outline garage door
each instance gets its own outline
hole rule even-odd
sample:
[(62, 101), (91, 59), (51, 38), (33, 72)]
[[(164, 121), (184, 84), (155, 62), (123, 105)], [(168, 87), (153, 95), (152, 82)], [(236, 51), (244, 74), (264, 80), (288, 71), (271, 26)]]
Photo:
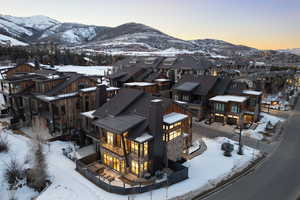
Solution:
[(232, 125), (236, 125), (237, 123), (237, 119), (235, 118), (228, 117), (227, 122), (227, 124)]
[(215, 116), (215, 122), (219, 122), (224, 123), (224, 117), (220, 116)]

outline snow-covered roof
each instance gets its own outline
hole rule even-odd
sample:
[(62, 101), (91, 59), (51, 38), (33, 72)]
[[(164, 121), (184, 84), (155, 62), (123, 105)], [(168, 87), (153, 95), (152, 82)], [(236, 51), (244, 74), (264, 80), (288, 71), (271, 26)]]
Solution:
[(52, 101), (66, 98), (75, 96), (79, 93), (78, 92), (74, 92), (72, 93), (68, 93), (55, 96), (38, 95), (36, 95), (36, 97), (42, 100), (48, 101)]
[(115, 87), (108, 87), (107, 89), (106, 87), (106, 91), (110, 91), (119, 90), (121, 88)]
[(94, 115), (92, 115), (95, 111), (96, 110), (91, 110), (93, 111), (84, 112), (80, 114), (88, 118), (93, 119), (95, 118)]
[(239, 102), (241, 103), (247, 100), (249, 98), (247, 97), (240, 96), (226, 95), (221, 95), (208, 99), (212, 101), (226, 102), (226, 103), (231, 101), (232, 102)]
[(54, 69), (60, 72), (75, 72), (89, 76), (101, 76), (106, 75), (104, 74), (113, 68), (110, 66), (80, 66), (66, 65), (64, 66), (55, 66), (55, 68)]
[(262, 94), (263, 93), (259, 91), (249, 90), (245, 90), (244, 89), (243, 94), (254, 95), (258, 96)]
[(139, 87), (150, 86), (155, 85), (155, 83), (145, 82), (131, 82), (129, 83), (125, 83), (126, 86), (141, 86)]
[(163, 121), (163, 122), (169, 124), (173, 124), (177, 122), (181, 121), (187, 118), (188, 118), (188, 116), (184, 114), (173, 112), (172, 113), (165, 115), (164, 114)]
[(143, 143), (153, 138), (153, 136), (148, 133), (145, 133), (140, 136), (134, 139), (135, 141), (139, 143)]
[(89, 88), (84, 88), (79, 91), (86, 92), (93, 91), (97, 89), (97, 87), (87, 87)]
[(180, 101), (176, 100), (175, 102), (179, 104), (188, 104), (188, 102), (182, 101)]
[(172, 81), (170, 79), (166, 79), (160, 78), (162, 79), (155, 79), (156, 82), (167, 82)]

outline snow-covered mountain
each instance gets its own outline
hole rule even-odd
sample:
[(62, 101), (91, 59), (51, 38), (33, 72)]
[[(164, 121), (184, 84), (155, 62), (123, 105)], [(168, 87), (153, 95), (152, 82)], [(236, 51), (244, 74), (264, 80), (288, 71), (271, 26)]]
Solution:
[(163, 50), (171, 48), (184, 49), (194, 49), (195, 45), (190, 42), (175, 38), (165, 34), (158, 30), (148, 26), (142, 24), (134, 23), (128, 23), (112, 28), (106, 28), (99, 32), (95, 38), (91, 41), (81, 47), (96, 49), (117, 49), (121, 50), (125, 49), (132, 50)]
[[(102, 30), (102, 27), (92, 26), (74, 23), (62, 23), (54, 19), (52, 19), (46, 16), (40, 16), (42, 15), (27, 17), (17, 17), (6, 15), (0, 15), (0, 34), (7, 37), (12, 38), (21, 42), (29, 44), (35, 42), (52, 41), (63, 45), (78, 44), (89, 41), (94, 38), (97, 34), (99, 30)], [(0, 39), (1, 43), (0, 44), (5, 44), (4, 39), (7, 40), (7, 38)], [(11, 43), (11, 45), (17, 45), (20, 43)]]
[[(188, 53), (198, 52), (218, 58), (225, 57), (240, 56), (254, 56), (260, 54), (261, 50), (241, 45), (235, 45), (221, 40), (207, 39), (189, 41), (176, 38), (168, 35), (154, 28), (142, 24), (134, 23), (128, 23), (115, 27), (107, 27), (103, 26), (87, 25), (76, 23), (63, 23), (42, 15), (27, 17), (17, 17), (0, 14), (0, 45), (29, 45), (38, 42), (53, 42), (65, 47), (69, 47), (79, 49), (97, 50), (112, 53), (121, 52), (125, 53), (132, 52), (152, 52), (157, 53), (162, 52), (166, 53), (175, 52), (190, 52)], [(300, 49), (288, 50), (281, 50), (284, 52), (288, 52), (296, 54), (300, 53)]]
[(278, 50), (278, 51), (286, 53), (293, 53), (291, 54), (299, 55), (300, 57), (300, 48), (294, 48), (290, 49), (284, 49)]
[(20, 41), (8, 36), (0, 34), (0, 47), (1, 45), (8, 46), (24, 46), (29, 45), (25, 43)]

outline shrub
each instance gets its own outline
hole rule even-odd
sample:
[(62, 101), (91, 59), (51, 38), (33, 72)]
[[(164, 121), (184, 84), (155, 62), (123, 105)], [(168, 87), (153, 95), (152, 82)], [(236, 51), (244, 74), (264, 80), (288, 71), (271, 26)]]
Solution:
[(18, 185), (18, 182), (24, 178), (24, 172), (23, 165), (17, 162), (16, 158), (12, 158), (6, 165), (5, 173), (4, 175), (6, 181), (7, 181), (10, 190)]

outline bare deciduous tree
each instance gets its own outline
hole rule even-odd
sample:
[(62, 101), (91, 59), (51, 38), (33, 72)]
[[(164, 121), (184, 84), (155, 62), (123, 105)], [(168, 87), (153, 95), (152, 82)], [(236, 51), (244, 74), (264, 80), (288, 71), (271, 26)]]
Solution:
[(42, 141), (38, 138), (33, 146), (34, 150), (34, 159), (33, 167), (29, 170), (28, 171), (27, 176), (27, 180), (28, 186), (40, 192), (41, 191), (46, 187), (48, 179), (47, 170), (47, 166), (44, 153), (43, 152), (43, 146)]

